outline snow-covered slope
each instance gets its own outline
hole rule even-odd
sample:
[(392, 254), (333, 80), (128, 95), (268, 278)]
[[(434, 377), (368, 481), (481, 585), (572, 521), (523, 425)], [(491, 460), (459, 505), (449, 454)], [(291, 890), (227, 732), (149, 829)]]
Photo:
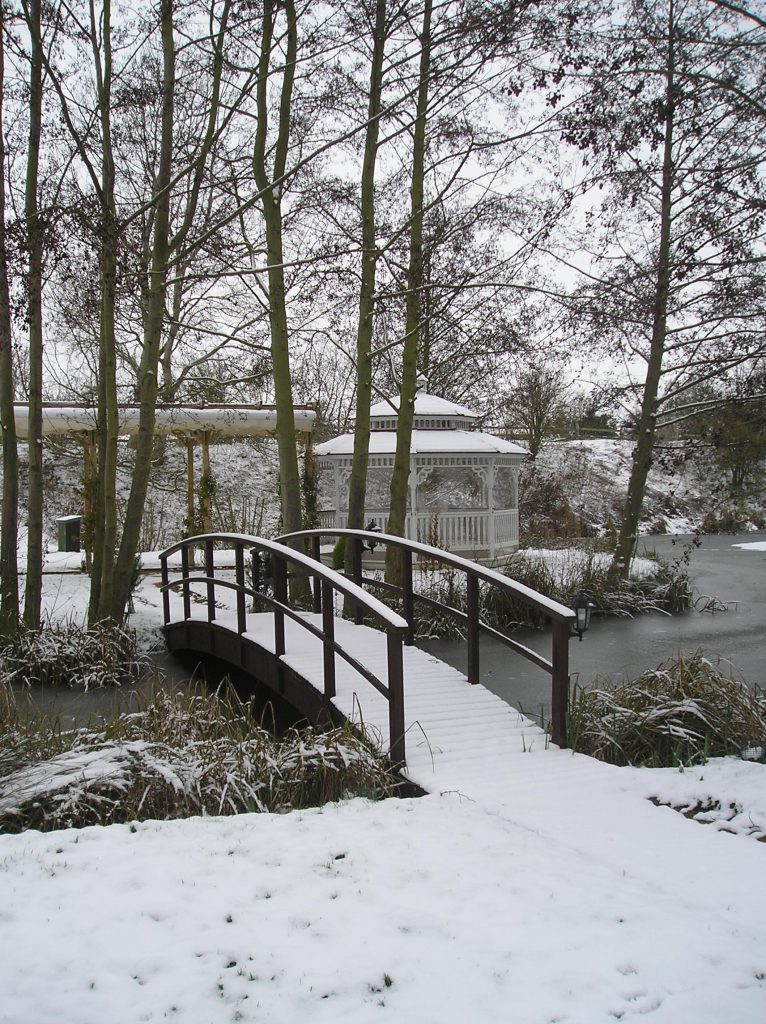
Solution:
[[(525, 466), (523, 481), (528, 480), (526, 504), (522, 486), (521, 503), (522, 518), (535, 515), (534, 498), (540, 490), (531, 484), (530, 473), (538, 473), (548, 480), (547, 488), (565, 500), (574, 515), (581, 518), (594, 532), (603, 533), (620, 522), (631, 468), (633, 443), (626, 439), (598, 439), (559, 441), (548, 444), (538, 456), (534, 469)], [(648, 533), (688, 533), (699, 527), (712, 528), (711, 520), (726, 517), (737, 504), (730, 495), (727, 481), (709, 456), (685, 457), (685, 448), (680, 444), (659, 447), (648, 479), (641, 530)], [(766, 522), (766, 496), (761, 492), (740, 503), (741, 529), (762, 528)]]

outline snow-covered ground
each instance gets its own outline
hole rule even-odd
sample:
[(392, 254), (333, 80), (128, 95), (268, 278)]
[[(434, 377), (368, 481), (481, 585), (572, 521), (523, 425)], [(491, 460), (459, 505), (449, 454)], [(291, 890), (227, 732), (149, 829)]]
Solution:
[(600, 1024), (639, 1019), (666, 1024), (715, 1024), (766, 1020), (766, 844), (700, 824), (646, 799), (652, 796), (674, 802), (717, 795), (740, 802), (764, 832), (766, 767), (726, 759), (686, 773), (620, 769), (588, 762), (587, 788), (577, 795), (567, 783), (566, 760), (551, 774), (541, 756), (519, 757), (518, 777), (502, 791), (490, 785), (478, 800), (454, 792), (380, 803), (358, 800), (290, 814), (197, 819), (0, 837), (3, 895), (0, 917), (0, 1020), (5, 1024), (123, 1024), (175, 1020), (189, 1024), (228, 1022), (366, 1021)]
[[(642, 1019), (661, 1024), (714, 1024), (766, 1020), (766, 841), (766, 766), (725, 758), (688, 771), (616, 768), (570, 753), (544, 749), (516, 755), (510, 770), (417, 800), (349, 801), (311, 811), (117, 826), (0, 837), (3, 898), (0, 904), (0, 1024), (133, 1024), (174, 1020), (190, 1024), (229, 1022), (367, 1021), (596, 1024)], [(46, 576), (46, 605), (56, 613), (76, 612), (83, 604), (83, 576)], [(150, 635), (160, 601), (155, 576), (146, 576), (137, 594), (135, 623)]]

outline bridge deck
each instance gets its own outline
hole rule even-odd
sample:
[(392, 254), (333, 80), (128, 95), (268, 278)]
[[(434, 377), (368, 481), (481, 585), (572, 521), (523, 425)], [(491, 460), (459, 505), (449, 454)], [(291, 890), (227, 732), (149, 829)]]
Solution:
[[(404, 672), (407, 760), (405, 776), (428, 792), (473, 790), (473, 782), (485, 785), (491, 778), (501, 776), (520, 753), (538, 754), (553, 746), (541, 728), (483, 686), (469, 684), (465, 675), (416, 647), (404, 647)], [(388, 701), (339, 656), (336, 660), (336, 696), (332, 702), (349, 721), (364, 728), (385, 749), (389, 749)], [(373, 628), (335, 619), (336, 638), (346, 650), (387, 683), (386, 636)], [(285, 621), (285, 663), (322, 691), (322, 644), (293, 621)], [(249, 613), (245, 636), (273, 654), (274, 632), (272, 613)], [(216, 623), (236, 628), (235, 619), (220, 611)], [(321, 626), (321, 616), (303, 612), (303, 616)]]

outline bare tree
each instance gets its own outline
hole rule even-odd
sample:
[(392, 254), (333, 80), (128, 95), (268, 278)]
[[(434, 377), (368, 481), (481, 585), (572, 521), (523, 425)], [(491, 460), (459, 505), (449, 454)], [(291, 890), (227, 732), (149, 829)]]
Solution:
[(515, 380), (502, 402), (502, 414), (507, 428), (518, 432), (528, 448), (531, 459), (535, 460), (564, 410), (568, 386), (563, 375), (563, 367), (545, 361), (542, 355), (537, 358), (533, 356), (516, 370)]
[(11, 636), (16, 632), (19, 617), (18, 600), (17, 526), (19, 488), (17, 443), (14, 414), (14, 384), (11, 313), (6, 225), (6, 186), (5, 173), (6, 161), (5, 94), (6, 90), (5, 69), (6, 6), (0, 2), (0, 429), (2, 433), (3, 468), (2, 517), (0, 524), (0, 636)]
[[(762, 274), (760, 270), (762, 187), (760, 171), (766, 127), (718, 79), (745, 82), (753, 78), (756, 55), (749, 43), (733, 50), (727, 43), (727, 29), (715, 7), (701, 0), (636, 0), (607, 34), (603, 59), (595, 61), (593, 80), (581, 111), (570, 119), (567, 137), (586, 149), (596, 147), (597, 181), (611, 183), (603, 207), (604, 250), (592, 253), (589, 282), (582, 291), (592, 333), (611, 344), (630, 372), (638, 372), (632, 390), (638, 409), (635, 415), (636, 439), (630, 481), (614, 559), (615, 570), (627, 574), (636, 543), (642, 504), (663, 408), (699, 384), (747, 363), (763, 350)], [(591, 237), (595, 218), (591, 210)]]

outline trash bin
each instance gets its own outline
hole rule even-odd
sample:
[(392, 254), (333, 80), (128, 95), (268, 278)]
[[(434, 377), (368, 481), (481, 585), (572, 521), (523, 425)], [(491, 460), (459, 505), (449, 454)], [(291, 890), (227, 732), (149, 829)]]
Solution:
[(58, 547), (59, 551), (70, 552), (81, 552), (80, 541), (82, 515), (59, 516), (56, 520), (58, 535)]

